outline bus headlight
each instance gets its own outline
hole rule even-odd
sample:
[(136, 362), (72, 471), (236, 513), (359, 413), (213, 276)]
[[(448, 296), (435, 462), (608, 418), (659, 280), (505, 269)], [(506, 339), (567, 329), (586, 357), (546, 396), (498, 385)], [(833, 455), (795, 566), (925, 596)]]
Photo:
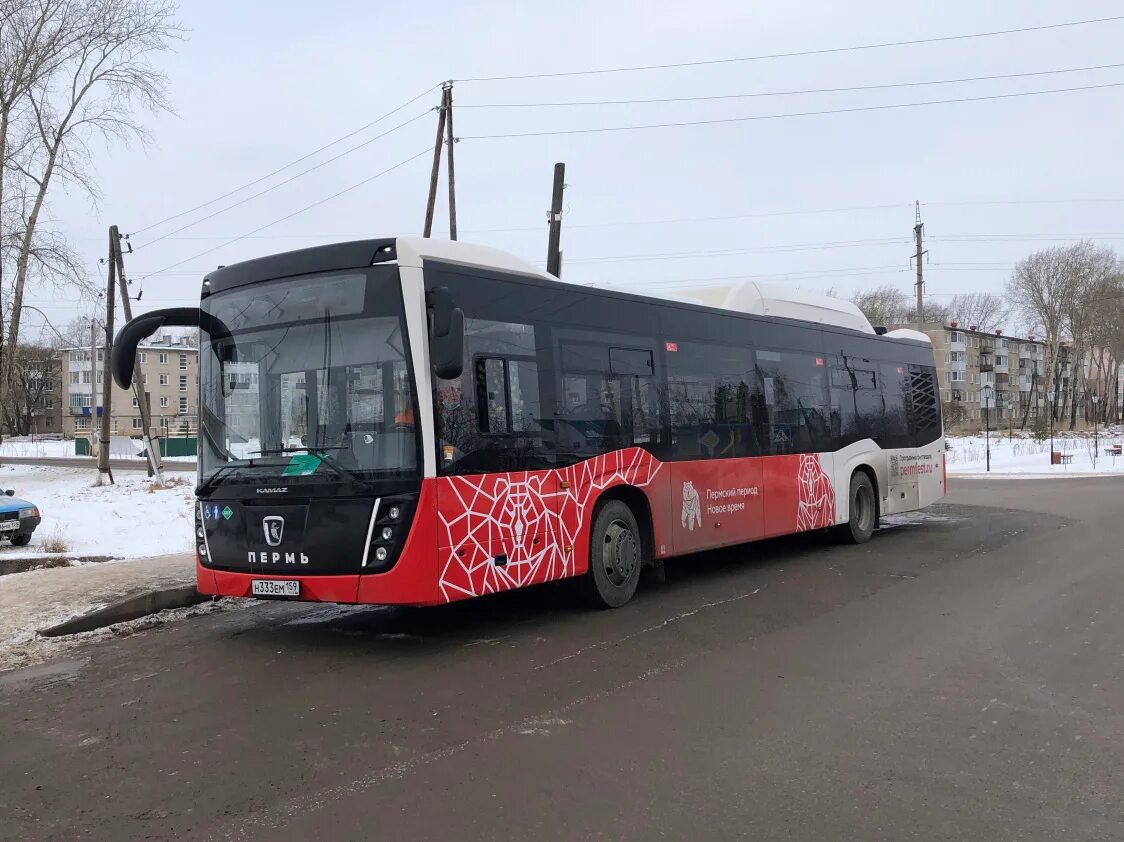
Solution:
[(381, 532), (381, 539), (384, 541), (390, 541), (393, 536), (393, 529), (389, 527), (384, 527)]
[(375, 552), (375, 556), (376, 560), (382, 562), (386, 560), (388, 556), (388, 551), (386, 547), (381, 546), (376, 548)]
[(393, 521), (397, 521), (401, 514), (400, 508), (397, 506), (391, 506), (387, 512), (387, 516), (389, 520)]

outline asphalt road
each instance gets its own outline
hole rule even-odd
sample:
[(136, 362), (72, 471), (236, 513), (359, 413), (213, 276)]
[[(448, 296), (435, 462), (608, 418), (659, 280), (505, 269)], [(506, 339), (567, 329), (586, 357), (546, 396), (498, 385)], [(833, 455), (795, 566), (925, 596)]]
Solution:
[(207, 616), (78, 649), (64, 660), (0, 677), (0, 836), (11, 839), (424, 840), (576, 839), (1073, 840), (1124, 838), (1124, 581), (1121, 568), (1122, 479), (960, 481), (948, 501), (912, 523), (904, 518), (863, 547), (836, 547), (807, 537), (696, 557), (671, 565), (667, 584), (649, 584), (625, 610), (592, 613), (573, 607), (557, 586), (429, 610), (351, 609), (272, 603)]
[[(23, 464), (41, 466), (91, 468), (97, 467), (91, 457), (0, 457), (0, 465), (5, 464), (19, 465)], [(111, 459), (110, 466), (113, 471), (147, 471), (147, 461), (142, 459), (135, 460)], [(172, 461), (165, 460), (162, 464), (165, 471), (178, 472), (197, 472), (197, 466), (195, 462)]]

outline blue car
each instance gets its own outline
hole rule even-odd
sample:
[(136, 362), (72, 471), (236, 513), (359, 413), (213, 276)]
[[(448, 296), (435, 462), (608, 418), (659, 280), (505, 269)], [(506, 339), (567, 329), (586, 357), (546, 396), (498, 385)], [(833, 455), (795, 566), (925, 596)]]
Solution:
[(39, 525), (41, 521), (40, 513), (37, 507), (30, 502), (14, 497), (14, 491), (10, 489), (0, 494), (0, 540), (7, 539), (14, 545), (21, 546), (28, 544), (34, 531)]

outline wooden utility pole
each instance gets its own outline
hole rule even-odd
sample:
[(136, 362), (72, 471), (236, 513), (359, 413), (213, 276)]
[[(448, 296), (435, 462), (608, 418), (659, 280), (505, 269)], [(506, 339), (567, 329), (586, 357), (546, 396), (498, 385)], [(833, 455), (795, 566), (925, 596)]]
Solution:
[(443, 87), (440, 104), (438, 108), (439, 113), (429, 191), (423, 232), (423, 236), (428, 239), (431, 235), (439, 175), (442, 145), (444, 138), (447, 110), (446, 105), (449, 98), (449, 88)]
[(100, 420), (100, 428), (98, 458), (99, 485), (103, 474), (108, 475), (111, 485), (114, 482), (110, 465), (110, 443), (112, 403), (112, 382), (110, 360), (110, 349), (112, 344), (115, 309), (115, 301), (116, 263), (114, 259), (115, 244), (112, 229), (110, 235), (109, 251), (107, 259), (108, 269), (107, 273), (105, 335), (102, 371), (102, 416)]
[(454, 144), (455, 140), (453, 132), (453, 116), (452, 83), (449, 82), (445, 90), (446, 127), (447, 137), (446, 141), (448, 173), (447, 177), (449, 200), (449, 217), (450, 239), (456, 242), (457, 238), (456, 203), (455, 198)]
[(924, 323), (924, 314), (923, 293), (924, 289), (923, 270), (923, 258), (927, 253), (923, 248), (923, 233), (924, 225), (921, 218), (918, 200), (915, 204), (915, 220), (914, 233), (916, 249), (914, 256), (916, 264), (916, 320), (919, 326)]
[(560, 237), (561, 233), (562, 207), (564, 187), (565, 164), (560, 162), (555, 164), (551, 208), (548, 221), (549, 225), (548, 253), (547, 258), (547, 272), (560, 278), (561, 266)]
[[(151, 435), (150, 415), (139, 353), (134, 363), (133, 387), (142, 421), (143, 435), (149, 466), (149, 476), (155, 476), (158, 483), (163, 484), (162, 468), (159, 450)], [(131, 302), (129, 296), (118, 227), (114, 225), (110, 229), (110, 238), (123, 310), (126, 322), (132, 320)]]

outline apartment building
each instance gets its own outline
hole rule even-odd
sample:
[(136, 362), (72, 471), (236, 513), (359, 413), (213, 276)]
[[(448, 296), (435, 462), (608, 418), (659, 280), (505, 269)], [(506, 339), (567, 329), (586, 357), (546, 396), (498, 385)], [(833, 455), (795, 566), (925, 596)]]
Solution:
[[(144, 380), (144, 390), (153, 426), (173, 434), (177, 432), (196, 433), (198, 417), (198, 348), (174, 336), (158, 336), (139, 347), (138, 357)], [(96, 419), (101, 417), (104, 348), (98, 348), (96, 366), (91, 363), (91, 347), (61, 349), (66, 376), (66, 404), (62, 422), (63, 434), (68, 437), (86, 437), (98, 428)], [(114, 383), (112, 390), (110, 424), (113, 435), (143, 436), (143, 420), (134, 392), (121, 390)]]
[[(983, 423), (985, 390), (990, 388), (992, 397), (989, 413), (993, 424), (1048, 415), (1048, 399), (1045, 389), (1046, 352), (1044, 343), (1031, 336), (1024, 338), (1004, 336), (1002, 331), (982, 332), (974, 326), (963, 327), (953, 320), (947, 324), (924, 325), (922, 329), (932, 340), (942, 400), (945, 409), (946, 427), (975, 426)], [(1060, 363), (1062, 393), (1066, 392), (1073, 374), (1067, 348), (1062, 347)]]

